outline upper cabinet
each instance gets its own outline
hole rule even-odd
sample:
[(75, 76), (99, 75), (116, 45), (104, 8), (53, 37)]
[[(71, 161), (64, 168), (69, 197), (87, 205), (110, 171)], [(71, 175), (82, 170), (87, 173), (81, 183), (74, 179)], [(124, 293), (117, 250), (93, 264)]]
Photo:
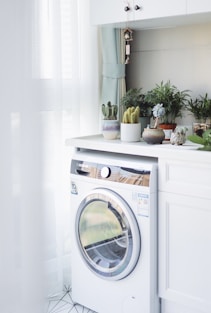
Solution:
[(189, 14), (200, 13), (211, 12), (211, 1), (209, 0), (187, 0), (187, 13)]
[(134, 19), (134, 14), (135, 8), (134, 10), (133, 0), (128, 1), (118, 0), (90, 0), (91, 10), (91, 24), (95, 25), (108, 24), (122, 22), (130, 21)]
[(152, 0), (106, 0), (108, 1), (100, 0), (90, 0), (91, 8), (91, 24), (95, 25), (99, 25), (116, 23), (125, 22), (125, 23), (134, 21), (150, 19), (173, 16), (182, 15), (186, 15), (186, 0), (178, 0), (173, 2), (168, 0), (162, 0), (158, 1)]
[(186, 14), (186, 0), (179, 0), (175, 1), (163, 0), (158, 1), (152, 0), (142, 0), (141, 5), (141, 14), (140, 19), (147, 19), (165, 17), (175, 16), (184, 15)]
[(152, 0), (90, 0), (90, 10), (91, 8), (90, 16), (92, 25), (110, 25), (113, 27), (118, 27), (122, 28), (127, 27), (132, 27), (140, 29), (150, 27), (165, 27), (197, 23), (210, 22), (211, 18), (211, 0), (176, 0), (178, 1), (160, 0), (158, 1)]

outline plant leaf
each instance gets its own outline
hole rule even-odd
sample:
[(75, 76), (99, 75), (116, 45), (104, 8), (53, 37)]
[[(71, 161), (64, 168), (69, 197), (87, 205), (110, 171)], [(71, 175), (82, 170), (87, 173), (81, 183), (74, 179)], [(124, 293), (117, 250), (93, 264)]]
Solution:
[(194, 143), (199, 144), (205, 145), (204, 144), (204, 139), (201, 137), (197, 135), (191, 135), (187, 137), (188, 139), (189, 140)]

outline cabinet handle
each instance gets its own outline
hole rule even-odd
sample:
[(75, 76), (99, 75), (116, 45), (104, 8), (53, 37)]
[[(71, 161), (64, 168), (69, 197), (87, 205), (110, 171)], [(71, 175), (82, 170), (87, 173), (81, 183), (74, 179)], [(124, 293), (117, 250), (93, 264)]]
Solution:
[(130, 10), (130, 7), (128, 6), (127, 5), (124, 9), (126, 12)]
[(136, 10), (140, 10), (142, 8), (138, 5), (135, 5), (134, 8)]

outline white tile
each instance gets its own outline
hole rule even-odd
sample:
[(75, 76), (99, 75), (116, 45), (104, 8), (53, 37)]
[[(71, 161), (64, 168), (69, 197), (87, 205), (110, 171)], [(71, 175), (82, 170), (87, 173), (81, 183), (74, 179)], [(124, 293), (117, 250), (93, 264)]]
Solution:
[(97, 313), (93, 311), (80, 305), (81, 304), (74, 304), (71, 297), (71, 291), (68, 291), (56, 296), (49, 297), (48, 300), (47, 309), (46, 313), (91, 313)]

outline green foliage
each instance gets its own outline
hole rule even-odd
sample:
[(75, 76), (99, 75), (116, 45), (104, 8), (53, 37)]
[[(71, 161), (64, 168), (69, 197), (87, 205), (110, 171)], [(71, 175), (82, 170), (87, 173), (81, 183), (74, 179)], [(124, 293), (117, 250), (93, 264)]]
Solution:
[(194, 100), (192, 99), (188, 100), (186, 107), (187, 110), (191, 112), (198, 121), (205, 122), (207, 118), (211, 118), (211, 99), (208, 98), (208, 94), (207, 93), (203, 96), (200, 95), (200, 96)]
[(200, 147), (199, 150), (210, 151), (211, 151), (211, 129), (207, 130), (202, 134), (202, 137), (194, 134), (195, 135), (192, 135), (188, 136), (188, 140), (192, 141), (194, 143), (202, 145), (204, 147)]
[(113, 106), (109, 100), (108, 102), (105, 106), (105, 104), (102, 104), (101, 109), (102, 107), (102, 113), (104, 117), (105, 120), (115, 120), (117, 119), (118, 107), (116, 104), (114, 105)]
[(151, 107), (147, 101), (145, 99), (145, 95), (142, 93), (141, 92), (142, 88), (136, 89), (138, 88), (131, 88), (133, 89), (129, 89), (126, 93), (121, 99), (121, 103), (123, 106), (124, 110), (128, 109), (130, 107), (135, 107), (139, 106), (140, 110), (140, 116), (143, 117), (150, 116), (151, 114)]
[(140, 111), (140, 107), (138, 106), (134, 107), (133, 105), (132, 107), (130, 107), (124, 112), (123, 117), (123, 121), (121, 122), (126, 123), (138, 123), (139, 121)]
[(162, 80), (160, 84), (156, 84), (155, 88), (147, 92), (145, 99), (148, 103), (152, 104), (153, 106), (159, 103), (162, 104), (165, 109), (165, 115), (163, 116), (163, 120), (162, 122), (167, 124), (171, 123), (175, 123), (175, 119), (182, 116), (182, 112), (189, 97), (188, 90), (186, 90), (180, 91), (177, 87), (173, 85), (168, 80), (165, 84)]

